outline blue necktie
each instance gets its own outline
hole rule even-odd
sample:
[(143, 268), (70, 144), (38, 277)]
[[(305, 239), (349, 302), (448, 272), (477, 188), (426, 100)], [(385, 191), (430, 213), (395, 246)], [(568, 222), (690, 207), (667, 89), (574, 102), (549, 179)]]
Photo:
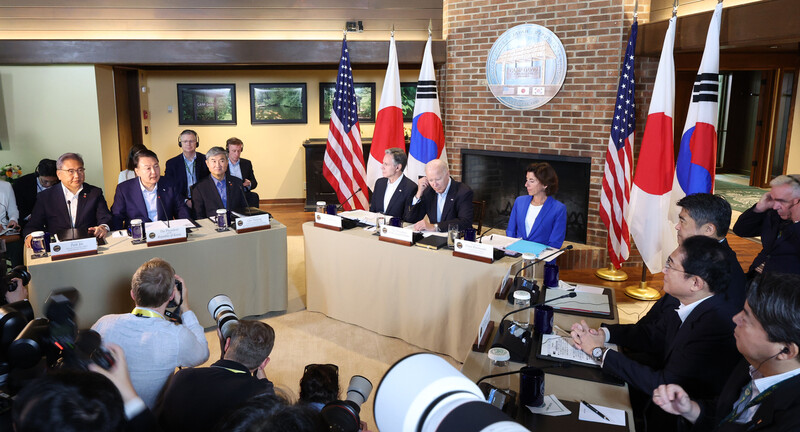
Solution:
[(220, 182), (215, 182), (216, 184), (217, 189), (222, 201), (224, 209), (225, 208), (227, 208), (227, 197), (225, 185), (223, 181), (218, 181)]

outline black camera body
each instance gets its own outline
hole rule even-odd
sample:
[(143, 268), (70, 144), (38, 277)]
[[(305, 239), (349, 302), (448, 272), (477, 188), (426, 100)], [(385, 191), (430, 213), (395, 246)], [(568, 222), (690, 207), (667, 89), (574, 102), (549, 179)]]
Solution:
[(31, 276), (25, 265), (18, 265), (10, 270), (8, 273), (3, 276), (3, 280), (0, 283), (0, 305), (6, 304), (5, 298), (6, 292), (14, 292), (17, 288), (17, 284), (13, 279), (17, 278), (21, 280), (23, 286), (27, 286), (31, 280)]
[(179, 309), (183, 302), (182, 288), (183, 286), (181, 282), (176, 279), (175, 282), (175, 286), (181, 295), (180, 302), (175, 302), (174, 298), (167, 303), (167, 308), (172, 308), (172, 310), (166, 309), (164, 315), (170, 320), (179, 324), (182, 322), (179, 311)]

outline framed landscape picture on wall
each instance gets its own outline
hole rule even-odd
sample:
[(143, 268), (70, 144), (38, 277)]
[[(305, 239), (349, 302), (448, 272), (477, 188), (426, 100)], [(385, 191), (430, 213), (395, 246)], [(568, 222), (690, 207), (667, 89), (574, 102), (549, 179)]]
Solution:
[[(358, 118), (361, 123), (374, 123), (376, 114), (376, 83), (355, 83), (354, 86), (358, 111)], [(335, 88), (335, 83), (320, 83), (320, 123), (326, 123), (330, 121), (330, 116)]]
[(235, 84), (178, 84), (179, 125), (236, 125), (236, 111)]
[(307, 98), (306, 83), (274, 83), (254, 84), (250, 83), (250, 100), (251, 124), (299, 123), (307, 123)]
[(401, 107), (403, 115), (403, 122), (413, 122), (413, 117), (415, 104), (417, 83), (415, 82), (400, 82), (401, 98)]

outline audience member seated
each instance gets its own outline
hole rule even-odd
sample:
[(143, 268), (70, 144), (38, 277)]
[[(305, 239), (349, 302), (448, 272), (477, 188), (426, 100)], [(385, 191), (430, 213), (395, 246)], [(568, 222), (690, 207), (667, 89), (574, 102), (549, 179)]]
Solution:
[[(102, 336), (104, 342), (118, 344), (125, 352), (133, 385), (137, 392), (148, 407), (153, 408), (165, 383), (176, 367), (189, 367), (199, 365), (208, 359), (209, 351), (204, 332), (195, 315), (189, 308), (188, 295), (189, 289), (184, 280), (177, 275), (170, 264), (159, 258), (153, 258), (142, 265), (133, 276), (131, 283), (131, 295), (136, 305), (131, 313), (102, 316), (91, 328)], [(177, 324), (166, 319), (164, 314), (168, 303), (174, 298), (183, 324)], [(176, 288), (175, 281), (182, 282), (182, 292)]]
[(407, 156), (401, 148), (391, 148), (386, 150), (381, 167), (382, 177), (376, 180), (371, 198), (369, 211), (380, 213), (394, 217), (403, 218), (403, 214), (410, 204), (417, 191), (417, 184), (403, 174), (407, 161)]
[(267, 394), (274, 394), (273, 385), (266, 377), (264, 370), (270, 359), (269, 355), (273, 347), (275, 338), (274, 330), (268, 324), (257, 321), (240, 320), (225, 343), (224, 358), (205, 368), (194, 368), (184, 369), (176, 373), (165, 389), (163, 397), (157, 411), (158, 421), (162, 428), (169, 431), (211, 431), (228, 414), (255, 396)]
[(319, 414), (302, 405), (292, 405), (282, 398), (272, 395), (262, 395), (252, 399), (230, 414), (215, 430), (221, 432), (289, 431), (294, 432), (318, 432), (330, 430), (324, 424)]
[(517, 198), (513, 206), (506, 232), (506, 236), (518, 238), (550, 246), (556, 248), (561, 248), (565, 237), (567, 216), (565, 205), (551, 197), (558, 192), (558, 176), (554, 169), (547, 163), (531, 163), (527, 168), (526, 180), (525, 184), (528, 194)]
[(310, 364), (305, 367), (303, 376), (300, 381), (300, 393), (299, 402), (307, 405), (315, 411), (319, 412), (328, 403), (338, 400), (340, 392), (338, 378), (338, 367), (333, 364)]
[(134, 178), (118, 184), (111, 210), (113, 218), (113, 229), (122, 229), (127, 227), (131, 219), (141, 219), (145, 222), (150, 222), (158, 220), (183, 219), (191, 218), (190, 212), (179, 192), (166, 178), (161, 178), (158, 158), (154, 152), (146, 149), (138, 152), (134, 155), (134, 169), (136, 174)]
[[(686, 239), (668, 258), (664, 270), (664, 291), (679, 300), (680, 306), (672, 313), (665, 313), (657, 321), (624, 325), (611, 325), (597, 329), (590, 329), (584, 320), (572, 326), (572, 335), (575, 345), (600, 362), (603, 371), (618, 376), (631, 386), (631, 402), (636, 413), (644, 417), (650, 430), (674, 430), (676, 419), (653, 409), (641, 411), (657, 386), (668, 383), (676, 383), (684, 386), (693, 397), (712, 398), (717, 396), (739, 358), (735, 348), (732, 318), (738, 311), (734, 310), (722, 295), (727, 287), (729, 268), (723, 247), (714, 239), (703, 236), (694, 236)], [(659, 361), (654, 365), (644, 365), (619, 352), (604, 348), (605, 341), (636, 351), (652, 353)]]
[(247, 207), (243, 193), (242, 181), (238, 178), (226, 173), (228, 164), (227, 155), (224, 149), (220, 147), (213, 147), (207, 152), (206, 163), (211, 175), (199, 181), (193, 188), (192, 193), (196, 218), (213, 217), (218, 209), (232, 210)]
[(800, 285), (800, 276), (793, 274), (776, 274), (764, 273), (762, 280), (758, 276), (749, 289), (744, 309), (734, 317), (736, 344), (744, 359), (733, 371), (718, 399), (714, 400), (700, 401), (677, 384), (660, 385), (655, 391), (652, 398), (653, 402), (669, 413), (679, 415), (693, 424), (692, 430), (703, 431), (800, 431)]
[(258, 183), (255, 177), (251, 161), (240, 157), (243, 150), (243, 142), (235, 136), (227, 140), (225, 149), (228, 153), (228, 169), (226, 173), (238, 178), (242, 180), (246, 198), (249, 206), (255, 207), (259, 207), (259, 197), (257, 193), (253, 192)]
[(419, 179), (417, 192), (404, 216), (405, 221), (414, 223), (414, 231), (434, 231), (447, 232), (450, 224), (457, 224), (460, 231), (472, 227), (473, 217), (473, 191), (465, 184), (454, 180), (450, 177), (448, 165), (438, 158), (429, 162), (425, 168), (426, 176)]
[(136, 163), (134, 157), (139, 151), (146, 150), (146, 146), (139, 144), (135, 144), (130, 149), (126, 165), (126, 169), (121, 171), (118, 177), (118, 184), (123, 182), (137, 177), (137, 174), (135, 172)]
[(56, 175), (56, 161), (49, 159), (42, 159), (39, 163), (34, 173), (27, 174), (22, 176), (14, 182), (13, 188), (20, 217), (19, 221), (22, 226), (26, 224), (30, 217), (37, 198), (38, 194), (58, 183), (59, 179)]
[(757, 273), (767, 272), (800, 273), (800, 206), (800, 174), (778, 176), (770, 182), (771, 189), (752, 207), (741, 214), (733, 228), (734, 233), (742, 237), (761, 237), (762, 249), (749, 268), (748, 277), (752, 278)]
[(209, 173), (206, 163), (205, 155), (196, 151), (199, 146), (199, 137), (195, 131), (187, 129), (181, 132), (179, 136), (178, 145), (182, 149), (182, 153), (168, 160), (166, 163), (164, 176), (170, 179), (171, 183), (175, 185), (185, 199), (188, 207), (192, 208), (193, 206), (191, 199), (192, 187), (199, 181), (207, 177)]
[(98, 238), (103, 238), (107, 234), (112, 218), (101, 189), (84, 182), (85, 178), (85, 169), (82, 157), (76, 153), (66, 153), (57, 158), (57, 175), (61, 183), (61, 187), (52, 187), (43, 192), (38, 196), (29, 222), (23, 230), (26, 246), (30, 247), (30, 239), (29, 234), (36, 231), (43, 231), (54, 232), (71, 228), (86, 229)]
[(19, 220), (19, 213), (13, 188), (11, 184), (4, 180), (0, 180), (0, 228), (4, 231), (7, 229), (19, 229), (20, 225), (18, 222)]

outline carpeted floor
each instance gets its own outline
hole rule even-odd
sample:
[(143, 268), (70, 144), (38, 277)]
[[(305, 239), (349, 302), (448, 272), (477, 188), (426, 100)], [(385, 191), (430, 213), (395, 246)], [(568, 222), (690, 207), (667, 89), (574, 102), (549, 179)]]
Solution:
[(734, 211), (743, 212), (755, 204), (768, 189), (763, 189), (721, 180), (717, 179), (715, 182), (715, 193), (722, 195), (730, 204)]

